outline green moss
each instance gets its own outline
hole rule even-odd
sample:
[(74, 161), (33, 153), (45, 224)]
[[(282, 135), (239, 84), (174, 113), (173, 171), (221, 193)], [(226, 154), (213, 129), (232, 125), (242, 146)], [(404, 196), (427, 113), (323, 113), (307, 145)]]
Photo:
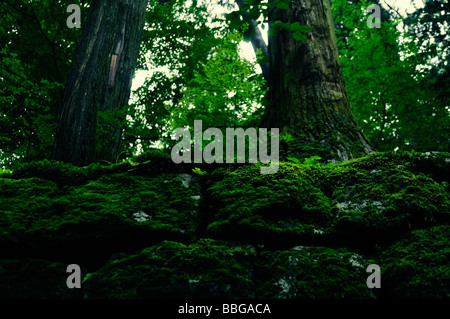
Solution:
[(207, 239), (203, 239), (190, 245), (166, 241), (158, 245), (144, 249), (136, 254), (115, 260), (89, 276), (85, 283), (84, 292), (88, 298), (256, 298), (284, 299), (299, 298), (333, 299), (338, 298), (374, 298), (373, 292), (366, 286), (367, 274), (365, 270), (370, 261), (345, 249), (331, 249), (323, 247), (296, 247), (290, 250), (280, 251), (264, 251), (257, 253), (254, 246)]
[(73, 165), (61, 162), (48, 160), (41, 160), (43, 161), (22, 163), (13, 169), (12, 178), (21, 179), (35, 177), (52, 181), (56, 183), (60, 186), (71, 185), (79, 185), (84, 183), (90, 179), (95, 179), (99, 177), (104, 173), (113, 168), (110, 166), (103, 166), (99, 164), (92, 164), (86, 167), (82, 168), (74, 166)]
[(20, 241), (24, 233), (30, 230), (35, 222), (41, 218), (47, 218), (58, 211), (57, 204), (60, 191), (54, 182), (49, 181), (36, 178), (23, 179), (19, 180), (2, 178), (0, 181), (0, 212), (0, 243), (16, 243)]
[(384, 153), (379, 153), (339, 163), (340, 166), (349, 166), (357, 169), (372, 170), (376, 169), (399, 168), (409, 170), (414, 173), (424, 173), (439, 182), (444, 181), (448, 181), (450, 177), (450, 153), (442, 152), (429, 152), (425, 153), (409, 152), (386, 152)]
[(101, 218), (106, 215), (118, 215), (131, 221), (134, 213), (141, 211), (148, 215), (148, 220), (141, 223), (156, 229), (178, 228), (178, 230), (193, 231), (192, 217), (196, 216), (191, 214), (196, 211), (196, 202), (191, 197), (199, 194), (198, 186), (184, 187), (181, 178), (176, 175), (163, 175), (153, 178), (120, 173), (103, 176), (100, 180), (92, 181), (81, 187), (71, 188), (67, 195), (72, 199), (69, 209), (71, 219), (86, 218)]
[(80, 289), (69, 289), (66, 284), (67, 277), (70, 275), (66, 271), (68, 264), (41, 259), (29, 258), (23, 259), (0, 259), (0, 299), (77, 299), (82, 297)]
[[(367, 151), (361, 140), (360, 133), (356, 131), (354, 125), (344, 121), (339, 123), (339, 132), (333, 129), (329, 129), (327, 124), (320, 121), (315, 123), (310, 121), (305, 126), (305, 122), (294, 130), (289, 129), (280, 135), (280, 161), (286, 161), (291, 157), (299, 159), (303, 159), (315, 156), (320, 156), (323, 163), (334, 162), (338, 162), (350, 158), (365, 156)], [(318, 131), (317, 127), (323, 128)]]
[(91, 275), (85, 283), (86, 287), (84, 290), (87, 298), (195, 298), (253, 298), (252, 290), (253, 284), (250, 275), (255, 256), (255, 251), (251, 246), (217, 241), (202, 238), (199, 242), (187, 245), (176, 242), (165, 241), (158, 245), (147, 248), (133, 255), (118, 260), (114, 260)]
[(414, 157), (411, 161), (411, 169), (418, 172), (421, 172), (428, 175), (438, 182), (444, 182), (442, 181), (450, 182), (450, 153), (438, 152), (425, 152), (427, 153), (422, 153)]
[(450, 295), (450, 248), (449, 244), (450, 232), (450, 225), (443, 225), (426, 229), (413, 231), (405, 238), (386, 248), (380, 255), (380, 263), (382, 274), (382, 288), (387, 292), (385, 297), (390, 298), (429, 298), (434, 299), (439, 298), (448, 299)]
[(297, 299), (328, 299), (351, 298), (375, 298), (374, 292), (367, 288), (366, 283), (367, 276), (366, 267), (373, 262), (346, 249), (332, 249), (324, 247), (313, 247), (299, 246), (289, 250), (269, 252), (262, 252), (258, 260), (259, 264), (257, 274), (255, 274), (261, 284), (257, 286), (257, 294), (262, 298)]
[(276, 238), (278, 235), (281, 241), (284, 236), (313, 236), (315, 227), (326, 223), (329, 218), (330, 203), (328, 198), (314, 184), (314, 178), (307, 173), (307, 169), (298, 165), (286, 163), (281, 163), (278, 172), (272, 175), (261, 175), (258, 165), (249, 165), (233, 170), (226, 170), (216, 171), (215, 174), (223, 174), (223, 178), (209, 188), (210, 198), (213, 198), (216, 212), (212, 217), (212, 222), (208, 225), (208, 230), (211, 235), (229, 238), (242, 238), (253, 240), (256, 234), (261, 238)]
[(371, 237), (371, 241), (382, 240), (389, 240), (413, 229), (434, 225), (444, 220), (448, 220), (450, 203), (449, 194), (443, 184), (436, 181), (422, 173), (412, 169), (411, 163), (405, 160), (404, 155), (387, 155), (383, 154), (325, 167), (321, 171), (321, 189), (334, 201), (332, 210), (334, 217), (333, 223), (329, 231), (337, 236), (345, 234), (349, 236), (357, 236), (361, 239)]
[(413, 229), (434, 225), (449, 219), (449, 194), (444, 183), (438, 182), (418, 170), (416, 164), (410, 162), (422, 155), (405, 153), (401, 154), (377, 154), (339, 164), (317, 165), (286, 163), (280, 163), (279, 171), (272, 175), (261, 175), (257, 165), (248, 165), (235, 169), (220, 169), (213, 173), (208, 191), (213, 211), (210, 222), (207, 228), (210, 236), (228, 239), (236, 238), (273, 244), (298, 242), (319, 244), (346, 245), (350, 247), (372, 249), (374, 244), (388, 242)]
[(183, 165), (174, 165), (169, 154), (165, 151), (157, 150), (151, 150), (139, 156), (113, 164), (104, 163), (103, 165), (99, 163), (94, 163), (84, 167), (78, 167), (70, 164), (52, 160), (44, 160), (32, 162), (20, 163), (14, 167), (12, 172), (2, 172), (0, 178), (7, 178), (22, 179), (35, 177), (52, 181), (58, 184), (59, 187), (83, 185), (91, 180), (95, 180), (106, 174), (121, 173), (139, 173), (140, 175), (153, 176), (165, 173), (180, 173), (186, 170)]
[(186, 183), (178, 174), (163, 174), (156, 177), (139, 176), (128, 173), (103, 174), (99, 179), (87, 181), (85, 185), (66, 187), (60, 190), (55, 182), (36, 178), (24, 179), (0, 179), (0, 185), (5, 191), (0, 194), (0, 233), (3, 235), (0, 240), (0, 246), (13, 251), (12, 244), (29, 249), (38, 250), (73, 242), (77, 240), (88, 241), (104, 241), (115, 236), (116, 240), (124, 237), (124, 241), (143, 238), (149, 241), (161, 238), (188, 239), (194, 235), (197, 226), (200, 195), (200, 186), (193, 181), (186, 187)]
[[(78, 297), (62, 290), (49, 291), (59, 280), (43, 283), (39, 277), (66, 278), (66, 261), (78, 263), (92, 273), (85, 276), (82, 291), (87, 298), (175, 298), (371, 298), (375, 297), (418, 298), (448, 297), (449, 277), (448, 269), (449, 201), (448, 171), (450, 166), (449, 153), (381, 153), (337, 164), (320, 165), (312, 160), (296, 160), (292, 163), (281, 162), (277, 174), (262, 175), (259, 165), (216, 165), (200, 176), (193, 173), (191, 168), (174, 165), (166, 154), (151, 153), (126, 163), (109, 166), (94, 165), (82, 168), (48, 161), (27, 164), (0, 177), (0, 249), (4, 259), (0, 261), (0, 293), (6, 294), (16, 282), (24, 282), (23, 289), (10, 290), (16, 295), (63, 298)], [(364, 271), (369, 263), (380, 264), (382, 271), (382, 291), (369, 290), (365, 285), (368, 274)], [(33, 255), (43, 259), (30, 259)]]

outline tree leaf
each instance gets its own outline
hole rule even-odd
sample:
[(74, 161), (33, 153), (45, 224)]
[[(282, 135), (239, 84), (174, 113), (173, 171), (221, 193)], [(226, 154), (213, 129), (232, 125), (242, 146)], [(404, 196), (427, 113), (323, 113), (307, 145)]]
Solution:
[(277, 20), (273, 22), (272, 26), (275, 27), (279, 27), (279, 28), (283, 27), (284, 23), (282, 21), (278, 20)]
[(291, 24), (290, 25), (290, 30), (293, 31), (297, 31), (301, 26), (301, 25), (298, 21), (296, 22), (295, 22)]
[(302, 25), (298, 22), (293, 22), (295, 23), (290, 24), (290, 30), (294, 32), (298, 31), (299, 32), (307, 33), (312, 31), (312, 28), (310, 26), (306, 25)]
[(302, 33), (298, 31), (294, 31), (292, 35), (295, 40), (300, 41), (306, 41), (307, 39), (307, 37)]
[(285, 2), (281, 1), (277, 3), (276, 6), (279, 9), (285, 10), (289, 10), (290, 9), (288, 4)]
[(299, 31), (305, 33), (311, 32), (313, 30), (310, 26), (306, 25), (302, 25), (295, 31)]

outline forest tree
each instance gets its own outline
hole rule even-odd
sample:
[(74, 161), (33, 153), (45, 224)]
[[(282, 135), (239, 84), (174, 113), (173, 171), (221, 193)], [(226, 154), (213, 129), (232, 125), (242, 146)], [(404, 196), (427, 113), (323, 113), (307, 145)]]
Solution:
[[(269, 61), (270, 69), (268, 102), (261, 126), (266, 127), (278, 127), (282, 133), (289, 133), (293, 138), (295, 144), (318, 145), (328, 150), (321, 155), (339, 161), (361, 156), (374, 151), (359, 128), (353, 116), (341, 70), (329, 0), (308, 1), (296, 0), (289, 2), (289, 9), (275, 7), (269, 15), (270, 29), (275, 31), (269, 39)], [(298, 41), (291, 32), (278, 26), (288, 23), (311, 26), (312, 31), (306, 34), (304, 41)], [(301, 151), (294, 148), (293, 153), (298, 156), (306, 157)]]
[[(130, 94), (131, 84), (138, 58), (147, 5), (148, 0), (122, 0), (113, 5), (107, 0), (95, 0), (91, 3), (88, 16), (83, 26), (83, 32), (74, 56), (69, 73), (64, 95), (62, 111), (56, 134), (52, 158), (81, 166), (100, 160), (115, 162), (121, 141), (121, 127), (117, 123), (125, 120), (123, 109), (127, 105)], [(102, 130), (98, 131), (97, 121)]]

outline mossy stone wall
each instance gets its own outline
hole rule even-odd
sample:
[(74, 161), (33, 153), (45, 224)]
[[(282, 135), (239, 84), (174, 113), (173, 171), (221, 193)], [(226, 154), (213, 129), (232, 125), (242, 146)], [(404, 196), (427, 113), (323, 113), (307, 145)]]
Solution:
[[(448, 298), (450, 294), (450, 214), (449, 187), (450, 153), (399, 153), (377, 154), (336, 164), (323, 165), (313, 161), (281, 162), (277, 174), (261, 175), (259, 164), (225, 165), (176, 165), (163, 153), (150, 153), (123, 163), (109, 166), (93, 165), (81, 168), (50, 161), (30, 163), (0, 176), (0, 298), (273, 298), (277, 299), (316, 298), (336, 299), (345, 298)], [(79, 264), (82, 270), (82, 289), (68, 289), (66, 267), (70, 264)], [(381, 268), (382, 289), (368, 289), (366, 267), (377, 263)]]

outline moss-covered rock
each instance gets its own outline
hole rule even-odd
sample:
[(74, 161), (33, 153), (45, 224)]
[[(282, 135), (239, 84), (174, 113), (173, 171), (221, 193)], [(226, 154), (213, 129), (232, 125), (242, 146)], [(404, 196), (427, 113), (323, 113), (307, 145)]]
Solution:
[(413, 172), (407, 162), (399, 165), (399, 158), (380, 155), (375, 155), (367, 158), (366, 162), (358, 161), (330, 166), (323, 170), (322, 189), (333, 201), (332, 216), (334, 221), (328, 231), (332, 234), (334, 239), (351, 241), (356, 235), (359, 239), (357, 245), (371, 245), (390, 241), (413, 229), (431, 226), (450, 219), (449, 211), (450, 205), (448, 193), (445, 186), (420, 172)]
[(366, 286), (367, 273), (366, 269), (372, 262), (360, 255), (345, 249), (333, 249), (325, 247), (297, 246), (288, 250), (278, 251), (263, 251), (258, 259), (259, 265), (254, 276), (258, 280), (257, 295), (262, 298), (291, 299), (311, 299), (366, 298), (370, 299), (375, 298), (374, 292)]
[(263, 243), (291, 243), (295, 238), (310, 241), (320, 233), (320, 229), (330, 221), (330, 201), (316, 185), (314, 176), (309, 174), (307, 169), (296, 164), (280, 163), (279, 169), (276, 174), (261, 175), (259, 165), (249, 165), (233, 170), (222, 169), (214, 172), (224, 176), (208, 189), (213, 204), (211, 222), (207, 228), (208, 234), (215, 237), (246, 240)]
[(208, 190), (214, 207), (211, 222), (208, 226), (208, 234), (222, 238), (238, 238), (272, 245), (316, 243), (314, 244), (344, 245), (360, 249), (372, 249), (374, 245), (388, 242), (413, 229), (430, 226), (449, 220), (449, 211), (450, 203), (446, 183), (437, 181), (421, 172), (417, 171), (417, 166), (407, 161), (402, 154), (379, 154), (339, 164), (319, 165), (300, 165), (292, 163), (280, 163), (278, 174), (268, 175), (258, 174), (258, 165), (249, 165), (235, 169), (223, 169), (216, 171), (216, 180)]
[(385, 266), (382, 268), (384, 290), (386, 294), (385, 298), (410, 298), (419, 299), (450, 298), (450, 247), (449, 243), (450, 233), (450, 225), (443, 225), (425, 229), (413, 231), (405, 238), (391, 245), (380, 252), (380, 264)]
[(153, 177), (137, 175), (129, 172), (113, 173), (102, 176), (94, 180), (87, 180), (84, 185), (60, 187), (55, 182), (39, 178), (13, 179), (0, 177), (0, 188), (6, 190), (0, 193), (0, 250), (14, 255), (19, 251), (36, 256), (51, 256), (57, 253), (61, 258), (78, 257), (87, 263), (92, 256), (102, 256), (106, 258), (118, 249), (131, 245), (135, 247), (144, 246), (165, 239), (188, 241), (195, 235), (201, 198), (200, 187), (194, 175), (185, 174), (163, 174)]
[(323, 247), (295, 247), (289, 250), (273, 251), (264, 250), (259, 252), (252, 245), (208, 239), (203, 239), (190, 245), (167, 241), (145, 249), (135, 254), (113, 260), (93, 274), (89, 274), (85, 284), (84, 297), (107, 298), (248, 298), (292, 299), (297, 298), (374, 298), (374, 294), (366, 285), (366, 267), (371, 263), (362, 257), (345, 249), (331, 249)]
[[(9, 297), (42, 298), (353, 298), (449, 298), (449, 226), (450, 218), (449, 183), (450, 153), (389, 153), (377, 154), (336, 164), (322, 164), (315, 158), (280, 162), (277, 174), (261, 174), (259, 164), (227, 165), (175, 165), (165, 153), (151, 153), (119, 164), (107, 166), (95, 164), (80, 168), (58, 162), (46, 161), (30, 163), (0, 175), (0, 297)], [(65, 284), (67, 264), (78, 263), (83, 269), (82, 289), (70, 291)], [(381, 266), (382, 289), (368, 289), (366, 267), (373, 263)]]
[(249, 245), (217, 241), (209, 239), (202, 239), (195, 243), (187, 245), (171, 241), (165, 241), (160, 244), (145, 249), (135, 254), (111, 261), (96, 272), (89, 275), (85, 283), (84, 293), (86, 298), (254, 298), (254, 285), (251, 274), (256, 255), (255, 249)]
[(19, 259), (0, 259), (0, 299), (78, 299), (82, 297), (80, 289), (68, 289), (66, 282), (68, 274), (66, 271), (68, 264), (41, 259), (25, 258)]

